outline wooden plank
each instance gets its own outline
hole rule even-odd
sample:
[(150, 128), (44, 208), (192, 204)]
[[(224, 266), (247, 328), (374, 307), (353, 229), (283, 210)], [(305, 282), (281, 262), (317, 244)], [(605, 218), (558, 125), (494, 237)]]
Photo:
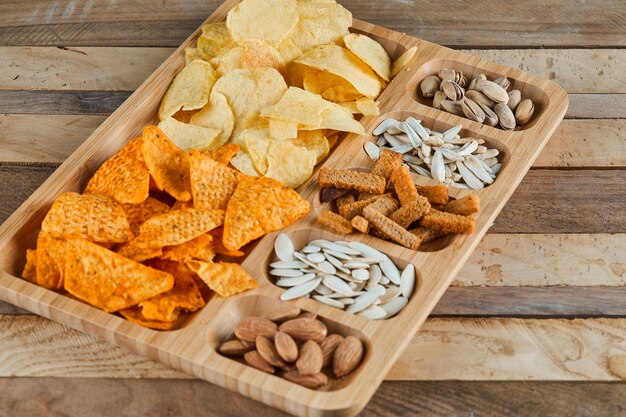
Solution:
[[(0, 64), (0, 90), (84, 90), (133, 91), (173, 52), (174, 48), (80, 47), (67, 48), (47, 47), (0, 47), (0, 56), (4, 57)], [(626, 75), (622, 69), (626, 62), (626, 49), (523, 49), (505, 50), (497, 49), (481, 50), (471, 49), (463, 51), (488, 60), (520, 69), (554, 80), (570, 93), (626, 93)]]
[(626, 94), (573, 94), (568, 97), (570, 98), (569, 107), (566, 116), (568, 118), (626, 118)]
[[(507, 0), (494, 0), (488, 8), (478, 3), (464, 4), (462, 10), (454, 0), (430, 0), (418, 2), (407, 0), (379, 3), (366, 0), (346, 0), (341, 3), (353, 12), (354, 17), (434, 42), (452, 46), (479, 47), (621, 47), (626, 45), (626, 6), (619, 0), (570, 3), (562, 0), (546, 4), (538, 1), (524, 2), (515, 5), (515, 13), (511, 13), (511, 3)], [(14, 0), (2, 2), (0, 10), (0, 45), (121, 46), (177, 46), (216, 8), (220, 1), (180, 0), (162, 3), (156, 6), (150, 0), (133, 0), (120, 3), (103, 0), (94, 0), (78, 4), (69, 0), (39, 2), (35, 5)]]
[[(179, 417), (249, 416), (282, 417), (284, 413), (201, 380), (143, 379), (39, 378), (2, 378), (0, 382), (0, 407), (13, 417), (88, 415), (93, 417), (141, 415), (160, 417), (175, 415)], [(463, 416), (500, 417), (507, 415), (519, 417), (549, 416), (554, 417), (617, 417), (623, 415), (623, 400), (626, 393), (626, 383), (523, 382), (493, 382), (427, 381), (423, 382), (389, 381), (382, 385), (360, 416), (390, 417), (395, 416), (438, 417)]]
[[(600, 381), (619, 380), (626, 371), (618, 361), (609, 359), (626, 353), (626, 319), (606, 318), (569, 320), (561, 319), (465, 318), (435, 318), (428, 320), (387, 376), (388, 380), (527, 380)], [(40, 317), (39, 316), (0, 316), (0, 376), (48, 376), (114, 378), (191, 378), (186, 374), (176, 371), (93, 337)]]

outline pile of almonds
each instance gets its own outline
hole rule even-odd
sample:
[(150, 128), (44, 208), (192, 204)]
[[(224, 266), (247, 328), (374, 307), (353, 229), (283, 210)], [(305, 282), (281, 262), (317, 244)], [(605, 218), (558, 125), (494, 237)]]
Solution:
[(362, 342), (354, 336), (344, 337), (338, 334), (329, 334), (326, 325), (310, 312), (303, 312), (296, 306), (286, 305), (259, 317), (251, 316), (243, 319), (234, 330), (235, 339), (222, 343), (218, 350), (221, 354), (229, 356), (242, 356), (247, 364), (268, 373), (277, 374), (290, 381), (312, 389), (318, 389), (329, 384), (329, 376), (339, 378), (349, 375), (362, 361), (364, 350)]
[(519, 90), (508, 91), (511, 85), (510, 79), (501, 77), (489, 81), (484, 74), (478, 74), (469, 82), (462, 72), (448, 68), (444, 68), (435, 75), (428, 76), (419, 84), (423, 97), (433, 99), (432, 107), (491, 126), (498, 126), (505, 130), (512, 130), (529, 122), (535, 112), (534, 103), (529, 99), (522, 100), (521, 94)]

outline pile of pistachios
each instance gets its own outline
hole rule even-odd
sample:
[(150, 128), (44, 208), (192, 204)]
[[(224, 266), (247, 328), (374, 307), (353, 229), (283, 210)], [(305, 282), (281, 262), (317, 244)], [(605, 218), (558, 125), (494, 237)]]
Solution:
[(511, 86), (510, 80), (505, 77), (488, 80), (485, 74), (477, 74), (469, 83), (463, 72), (448, 68), (443, 68), (437, 74), (426, 77), (420, 84), (421, 93), (423, 97), (433, 99), (433, 107), (483, 124), (508, 130), (513, 130), (518, 126), (523, 126), (531, 120), (535, 110), (534, 103), (529, 99), (522, 100), (521, 92), (516, 89), (508, 91)]

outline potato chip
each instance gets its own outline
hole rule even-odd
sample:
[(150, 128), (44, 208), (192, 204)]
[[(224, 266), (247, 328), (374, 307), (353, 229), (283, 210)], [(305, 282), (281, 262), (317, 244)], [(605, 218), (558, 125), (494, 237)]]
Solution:
[[(316, 70), (305, 66), (306, 70), (304, 73), (303, 84), (304, 89), (313, 93), (321, 95), (324, 99), (338, 103), (355, 100), (363, 96), (363, 94), (359, 93), (354, 87), (343, 78), (325, 71)], [(298, 68), (298, 66), (294, 66), (291, 68)]]
[(196, 48), (189, 47), (185, 48), (185, 62), (186, 64), (196, 59), (202, 59), (197, 49), (197, 48)]
[[(255, 168), (259, 173), (264, 175), (266, 173), (268, 166), (267, 157), (268, 151), (272, 142), (269, 138), (269, 131), (266, 129), (248, 129), (242, 133), (245, 133), (245, 145), (248, 154), (253, 163)], [(253, 135), (252, 132), (256, 132)]]
[(171, 117), (160, 122), (157, 127), (161, 129), (170, 140), (178, 147), (184, 151), (192, 149), (204, 150), (213, 148), (220, 138), (221, 130), (209, 128), (183, 123)]
[(251, 158), (248, 154), (240, 150), (230, 161), (231, 165), (236, 168), (240, 172), (249, 176), (258, 176), (259, 172), (257, 171)]
[(305, 148), (297, 146), (290, 141), (271, 141), (267, 155), (268, 168), (264, 176), (275, 179), (292, 188), (297, 188), (310, 178), (317, 161), (317, 156), (316, 152)]
[(97, 195), (81, 195), (73, 192), (69, 192), (59, 196), (55, 201), (43, 221), (41, 230), (53, 237), (66, 238), (82, 238), (97, 242), (125, 242), (130, 240), (133, 236), (127, 219), (121, 205), (108, 197)]
[(28, 281), (37, 284), (37, 249), (27, 249), (26, 254), (26, 263), (22, 275), (23, 278)]
[(298, 22), (298, 17), (295, 0), (244, 0), (229, 11), (226, 20), (226, 24), (233, 38), (240, 43), (244, 41), (252, 39), (265, 41), (273, 45), (279, 45), (284, 38), (293, 30)]
[(172, 289), (166, 292), (144, 301), (138, 304), (142, 309), (142, 316), (148, 320), (165, 322), (169, 322), (177, 320), (181, 310), (192, 312), (204, 307), (205, 303), (198, 288), (195, 283), (193, 276), (194, 274), (185, 264), (163, 260), (157, 260), (151, 264), (152, 268), (171, 274), (174, 278), (174, 284)]
[(203, 210), (192, 208), (185, 208), (187, 209), (176, 210), (154, 217), (143, 223), (135, 240), (135, 244), (139, 247), (162, 247), (182, 244), (222, 225), (224, 221), (224, 210)]
[(190, 121), (192, 116), (200, 110), (188, 110), (190, 111), (179, 110), (179, 111), (175, 113), (172, 117), (178, 121), (184, 123), (189, 124)]
[(296, 138), (298, 134), (297, 128), (297, 124), (292, 122), (284, 121), (276, 119), (269, 119), (269, 136), (273, 139), (280, 139), (278, 140)]
[(235, 121), (233, 112), (224, 95), (213, 91), (210, 96), (209, 103), (190, 118), (189, 123), (193, 125), (214, 129), (221, 130), (218, 140), (212, 144), (216, 147), (223, 146), (229, 139), (233, 130)]
[(37, 244), (36, 277), (36, 283), (44, 288), (53, 289), (59, 289), (63, 288), (63, 283), (64, 269), (66, 254), (66, 241), (63, 239), (58, 239), (44, 233), (40, 233), (38, 237)]
[(356, 104), (356, 101), (347, 101), (349, 102), (344, 102), (338, 103), (339, 105), (353, 114), (361, 114), (361, 112), (358, 108)]
[(115, 252), (122, 256), (137, 262), (142, 262), (151, 259), (159, 257), (163, 255), (163, 251), (161, 247), (144, 247), (138, 246), (135, 240), (120, 245)]
[(288, 64), (302, 54), (302, 50), (297, 47), (291, 39), (285, 38), (277, 47), (278, 52), (281, 54), (283, 61), (286, 65)]
[(392, 65), (390, 74), (392, 78), (396, 76), (405, 66), (413, 57), (417, 50), (417, 46), (413, 46), (405, 51), (402, 55), (395, 60)]
[(212, 261), (215, 255), (212, 245), (213, 236), (207, 233), (179, 245), (169, 246), (164, 247), (160, 256), (160, 258), (178, 262), (179, 261), (184, 261), (193, 259), (197, 259), (205, 261)]
[(287, 90), (287, 86), (281, 74), (273, 68), (256, 68), (252, 69), (241, 69), (230, 72), (219, 79), (214, 86), (214, 92), (224, 94), (235, 116), (235, 132), (237, 133), (252, 125), (257, 118), (260, 110), (277, 102)]
[(380, 114), (380, 111), (378, 105), (372, 98), (367, 97), (363, 97), (355, 101), (356, 105), (360, 113), (366, 116), (375, 116)]
[(343, 78), (355, 88), (360, 93), (366, 96), (374, 98), (379, 95), (382, 87), (381, 83), (378, 77), (369, 67), (353, 54), (346, 49), (337, 45), (322, 45), (305, 52), (300, 56), (294, 62), (320, 70), (327, 71)]
[(187, 264), (194, 270), (207, 285), (212, 290), (222, 297), (228, 297), (258, 287), (258, 282), (251, 277), (239, 264), (221, 262), (217, 263), (211, 263), (196, 261), (192, 261)]
[(344, 36), (343, 39), (345, 47), (349, 50), (366, 64), (379, 76), (384, 80), (388, 82), (390, 80), (391, 66), (391, 60), (385, 49), (375, 40), (365, 35), (359, 34), (351, 33)]
[(224, 165), (228, 165), (233, 157), (235, 155), (239, 152), (240, 148), (238, 145), (232, 144), (227, 144), (215, 149), (207, 151), (203, 151), (203, 154), (211, 158)]
[(145, 221), (154, 216), (168, 212), (170, 208), (168, 205), (152, 197), (150, 197), (138, 204), (126, 204), (122, 205), (130, 226), (131, 232), (135, 235), (139, 232), (139, 228)]
[(225, 210), (228, 201), (236, 189), (238, 181), (237, 174), (234, 170), (214, 160), (200, 152), (193, 150), (189, 152), (190, 166), (191, 189), (195, 208), (205, 210), (220, 209)]
[(68, 244), (64, 273), (64, 285), (66, 290), (73, 295), (86, 302), (107, 312), (113, 312), (124, 309), (169, 290), (173, 287), (174, 279), (171, 274), (147, 267), (88, 241), (80, 239), (72, 239)]
[(289, 35), (293, 42), (301, 51), (306, 51), (319, 45), (338, 42), (347, 33), (349, 28), (352, 24), (352, 13), (334, 1), (300, 1), (296, 4), (299, 21), (294, 31)]
[(190, 110), (199, 109), (207, 104), (212, 87), (215, 82), (216, 78), (215, 72), (210, 63), (202, 60), (194, 60), (186, 65), (174, 79), (163, 97), (159, 109), (158, 116), (161, 121), (173, 115), (182, 108), (184, 110)]
[(282, 56), (277, 49), (262, 41), (253, 41), (251, 40), (244, 43), (240, 46), (234, 48), (222, 55), (211, 60), (211, 62), (217, 69), (218, 74), (221, 76), (236, 69), (259, 68), (267, 67), (276, 69), (282, 73), (286, 73), (286, 68)]
[(324, 159), (328, 155), (330, 148), (329, 143), (322, 130), (313, 130), (309, 131), (299, 131), (297, 138), (291, 141), (294, 145), (305, 148), (311, 151), (315, 152), (317, 163)]
[(259, 177), (242, 177), (235, 192), (228, 203), (224, 223), (223, 242), (225, 247), (230, 250), (237, 250), (251, 241), (263, 235), (287, 226), (307, 214), (310, 210), (309, 202), (292, 189), (271, 178)]
[[(223, 228), (217, 228), (208, 233), (213, 237), (212, 244), (212, 248), (216, 254), (217, 254), (229, 257), (239, 257), (244, 256), (245, 252), (238, 250), (231, 250), (226, 248), (223, 244)], [(203, 259), (197, 258), (201, 260)]]
[(222, 55), (231, 49), (237, 46), (236, 42), (232, 38), (225, 22), (217, 22), (215, 23), (209, 23), (202, 26), (202, 33), (197, 42), (197, 52), (200, 57), (208, 61), (213, 58)]
[(151, 176), (159, 190), (163, 190), (179, 201), (187, 201), (191, 199), (191, 188), (189, 176), (189, 162), (187, 154), (179, 148), (156, 126), (148, 126), (144, 129), (142, 137), (143, 141), (142, 148), (144, 159)]
[(132, 308), (124, 309), (117, 312), (129, 321), (147, 328), (158, 330), (170, 330), (174, 329), (176, 325), (176, 321), (168, 322), (163, 322), (151, 320), (147, 320), (142, 314), (141, 308), (133, 307)]
[(104, 195), (114, 199), (120, 203), (139, 203), (148, 197), (150, 176), (147, 168), (144, 162), (141, 150), (142, 138), (134, 138), (115, 154), (103, 163), (90, 180), (84, 191), (85, 194), (91, 194)]

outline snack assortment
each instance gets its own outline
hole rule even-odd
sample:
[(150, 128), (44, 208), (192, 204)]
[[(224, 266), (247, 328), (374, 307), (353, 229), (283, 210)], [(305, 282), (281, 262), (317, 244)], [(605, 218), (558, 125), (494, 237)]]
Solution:
[(469, 81), (461, 71), (443, 67), (437, 74), (426, 77), (419, 85), (423, 97), (432, 99), (432, 107), (490, 126), (499, 127), (505, 130), (513, 130), (518, 126), (523, 126), (531, 120), (535, 112), (535, 107), (533, 101), (529, 99), (522, 99), (521, 93), (518, 89), (510, 90), (511, 82), (507, 77), (499, 77), (489, 81), (485, 74), (478, 74)]
[(354, 336), (345, 336), (335, 333), (329, 334), (327, 326), (312, 313), (302, 311), (296, 306), (285, 304), (280, 308), (259, 316), (251, 316), (240, 321), (234, 330), (235, 338), (222, 343), (217, 350), (222, 354), (231, 357), (242, 357), (247, 364), (264, 372), (278, 375), (290, 381), (311, 389), (320, 389), (339, 379), (347, 376), (358, 367), (364, 357), (364, 347), (362, 342)]
[(322, 303), (371, 320), (387, 319), (395, 315), (405, 307), (416, 285), (416, 274), (414, 264), (408, 264), (402, 271), (383, 253), (365, 244), (358, 242), (333, 242), (322, 239), (313, 240), (298, 251), (294, 250), (293, 244), (287, 235), (280, 233), (275, 242), (275, 253), (280, 260), (271, 263), (269, 274), (276, 279), (275, 284), (286, 289), (281, 295), (282, 300), (290, 300), (302, 297), (310, 297)]
[(298, 1), (294, 0), (244, 0), (229, 11), (225, 22), (205, 24), (195, 47), (186, 49), (186, 65), (175, 78), (164, 96), (159, 109), (160, 128), (182, 149), (210, 150), (229, 143), (240, 147), (230, 162), (237, 170), (251, 176), (260, 175), (275, 179), (295, 189), (311, 177), (315, 165), (325, 158), (341, 132), (364, 134), (363, 126), (354, 118), (354, 114), (377, 115), (379, 111), (375, 100), (392, 77), (398, 73), (415, 52), (414, 47), (393, 64), (389, 55), (379, 43), (366, 35), (348, 32), (353, 20), (351, 13), (333, 0)]
[(402, 154), (402, 160), (416, 173), (439, 182), (461, 188), (480, 189), (493, 183), (502, 166), (497, 158), (499, 154), (498, 149), (486, 147), (483, 139), (467, 137), (463, 138), (459, 136), (462, 126), (458, 125), (444, 132), (433, 131), (421, 125), (421, 121), (409, 116), (404, 122), (390, 118), (383, 121), (374, 129), (373, 134), (378, 136), (377, 143), (368, 142), (364, 143), (364, 149), (370, 158), (376, 161), (380, 158), (382, 148)]
[(70, 192), (62, 194), (55, 200), (43, 221), (35, 249), (29, 249), (23, 275), (25, 279), (49, 289), (60, 291), (110, 313), (118, 313), (129, 320), (153, 329), (166, 330), (174, 328), (184, 312), (192, 312), (204, 307), (212, 291), (223, 298), (257, 287), (258, 283), (239, 264), (213, 259), (217, 256), (235, 258), (243, 256), (242, 246), (265, 234), (289, 225), (310, 211), (310, 203), (293, 190), (270, 178), (247, 176), (227, 166), (237, 146), (229, 145), (206, 152), (192, 150), (185, 152), (172, 143), (156, 126), (147, 126), (140, 137), (134, 138), (101, 166), (88, 183), (83, 194)]

